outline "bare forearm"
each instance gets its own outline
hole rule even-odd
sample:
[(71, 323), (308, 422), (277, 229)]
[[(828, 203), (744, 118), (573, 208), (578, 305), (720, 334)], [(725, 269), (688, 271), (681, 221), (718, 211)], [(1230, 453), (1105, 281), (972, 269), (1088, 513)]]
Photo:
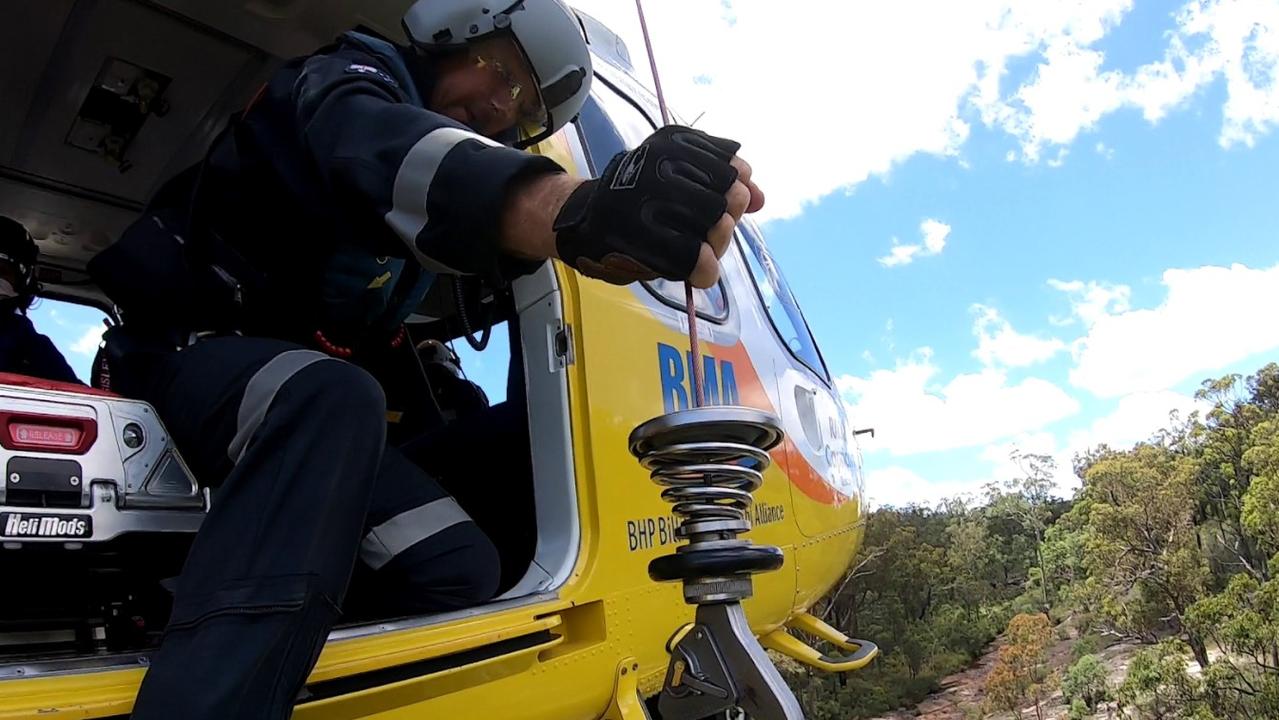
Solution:
[(564, 173), (556, 173), (536, 176), (525, 181), (508, 197), (500, 227), (500, 246), (504, 251), (513, 256), (525, 259), (538, 260), (558, 257), (556, 250), (556, 237), (553, 227), (556, 216), (567, 198), (584, 181)]

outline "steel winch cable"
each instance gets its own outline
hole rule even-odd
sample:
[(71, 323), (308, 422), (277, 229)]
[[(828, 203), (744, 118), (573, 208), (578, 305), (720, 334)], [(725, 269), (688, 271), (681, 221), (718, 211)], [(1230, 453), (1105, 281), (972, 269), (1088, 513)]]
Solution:
[[(700, 343), (697, 327), (697, 319), (693, 287), (689, 281), (685, 281), (685, 306), (688, 322), (688, 331), (691, 356), (694, 407), (700, 407), (705, 404), (704, 385), (704, 371), (700, 351)], [(670, 125), (671, 121), (661, 84), (652, 44), (643, 9), (642, 0), (636, 0), (636, 6), (649, 60), (663, 125)]]
[[(803, 720), (803, 710), (752, 633), (740, 601), (753, 595), (752, 575), (779, 569), (785, 561), (781, 548), (756, 545), (741, 536), (751, 529), (752, 493), (760, 487), (773, 450), (785, 438), (777, 416), (749, 407), (706, 406), (693, 285), (684, 282), (693, 380), (693, 407), (653, 418), (634, 429), (629, 438), (630, 451), (663, 489), (661, 496), (679, 519), (675, 533), (681, 543), (674, 553), (652, 559), (647, 570), (655, 582), (681, 581), (685, 602), (696, 605), (695, 621), (678, 630), (667, 643), (670, 661), (657, 705), (663, 716), (671, 719), (716, 716), (726, 713), (762, 720)], [(641, 0), (635, 0), (664, 125), (670, 122)]]

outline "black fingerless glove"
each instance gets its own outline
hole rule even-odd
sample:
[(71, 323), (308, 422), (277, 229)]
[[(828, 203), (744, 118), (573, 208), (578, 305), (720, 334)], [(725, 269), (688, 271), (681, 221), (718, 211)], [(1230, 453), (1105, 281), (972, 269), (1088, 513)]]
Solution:
[(727, 210), (726, 194), (737, 179), (738, 172), (730, 163), (741, 144), (686, 127), (669, 125), (654, 133), (635, 149), (615, 156), (598, 179), (584, 183), (571, 194), (558, 214), (554, 226), (560, 258), (585, 275), (621, 285), (660, 277), (677, 281), (687, 279), (693, 271), (708, 233)]

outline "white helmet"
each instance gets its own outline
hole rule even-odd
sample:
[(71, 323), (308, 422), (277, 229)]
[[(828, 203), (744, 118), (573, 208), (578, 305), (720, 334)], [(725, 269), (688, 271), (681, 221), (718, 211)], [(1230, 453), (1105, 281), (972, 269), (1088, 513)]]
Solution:
[(588, 96), (592, 75), (591, 57), (578, 18), (559, 0), (417, 0), (402, 18), (405, 33), (414, 46), (426, 51), (461, 49), (478, 40), (504, 35), (512, 38), (524, 56), (535, 81), (545, 115), (540, 127), (522, 128), (524, 137), (515, 145), (523, 149), (545, 139), (576, 117)]

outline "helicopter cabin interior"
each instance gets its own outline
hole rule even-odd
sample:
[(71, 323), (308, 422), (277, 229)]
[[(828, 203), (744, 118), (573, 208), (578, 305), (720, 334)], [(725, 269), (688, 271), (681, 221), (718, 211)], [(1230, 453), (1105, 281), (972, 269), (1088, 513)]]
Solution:
[[(205, 3), (198, 0), (50, 0), (38, 3), (9, 3), (0, 8), (0, 57), (10, 69), (0, 80), (0, 213), (24, 223), (40, 246), (41, 302), (55, 315), (78, 309), (108, 325), (119, 321), (109, 300), (88, 277), (85, 264), (135, 218), (159, 183), (198, 161), (229, 115), (244, 105), (282, 59), (306, 53), (353, 26), (396, 38), (403, 2), (316, 3), (299, 0), (259, 0), (238, 4)], [(498, 546), (503, 568), (499, 594), (488, 610), (536, 601), (565, 581), (577, 560), (579, 537), (565, 364), (571, 360), (555, 270), (549, 264), (500, 293), (444, 278), (408, 322), (412, 342), (449, 356), (470, 337), (478, 345), (493, 342), (484, 355), (490, 395), (506, 395), (489, 404), (476, 384), (452, 371), (459, 363), (424, 364), (431, 381), (427, 394), (402, 393), (405, 408), (390, 407), (388, 433), (421, 459)], [(103, 542), (29, 542), (5, 536), (0, 558), (7, 585), (25, 589), (0, 598), (0, 667), (95, 658), (95, 668), (131, 662), (131, 654), (154, 647), (167, 618), (171, 588), (197, 524), (185, 519), (159, 532), (122, 532)], [(113, 400), (103, 392), (10, 378), (0, 385), (0, 409), (25, 408), (44, 415), (83, 402), (115, 404), (101, 412), (115, 419), (94, 431), (121, 433), (140, 406)], [(82, 495), (57, 488), (0, 494), (0, 508), (12, 515), (31, 507), (88, 507), (89, 481)], [(333, 632), (336, 639), (442, 621), (448, 616), (411, 618), (364, 617), (356, 610)], [(621, 41), (588, 17), (582, 19), (594, 48), (619, 64), (628, 62)], [(155, 457), (118, 438), (107, 461), (117, 467), (133, 460), (152, 476), (163, 470)], [(197, 513), (217, 495), (195, 482), (184, 489), (184, 511)], [(119, 492), (139, 506), (155, 484), (142, 480)], [(148, 426), (147, 447), (171, 444)], [(10, 464), (24, 451), (6, 447), (1, 453)], [(80, 378), (100, 386), (104, 378), (83, 370)], [(176, 453), (164, 451), (177, 469), (189, 476)], [(72, 360), (86, 348), (59, 347)], [(57, 458), (34, 446), (26, 455)]]

